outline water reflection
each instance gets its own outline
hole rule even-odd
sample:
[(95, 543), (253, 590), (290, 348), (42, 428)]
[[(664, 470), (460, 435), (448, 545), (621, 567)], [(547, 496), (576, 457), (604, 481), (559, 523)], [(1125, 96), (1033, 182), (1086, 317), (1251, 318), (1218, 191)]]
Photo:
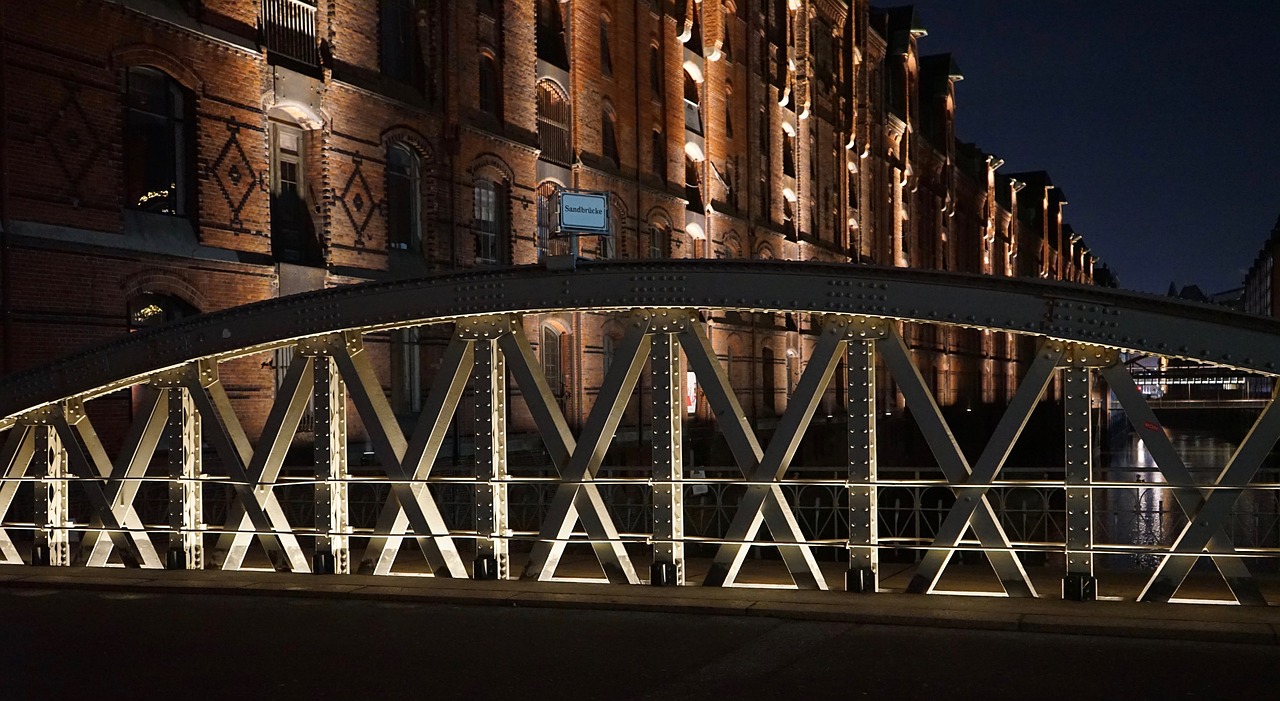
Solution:
[[(1145, 443), (1130, 429), (1113, 433), (1110, 442), (1102, 447), (1097, 464), (1102, 467), (1095, 476), (1096, 481), (1118, 485), (1095, 490), (1095, 539), (1099, 546), (1128, 544), (1165, 548), (1170, 547), (1188, 521), (1170, 488), (1167, 481)], [(1275, 547), (1280, 543), (1280, 490), (1246, 490), (1237, 501), (1227, 532), (1236, 548)], [(1238, 442), (1225, 431), (1197, 431), (1165, 429), (1171, 443), (1198, 485), (1212, 485), (1235, 452)], [(1102, 556), (1100, 565), (1117, 568), (1154, 568), (1162, 558), (1156, 553), (1139, 553), (1132, 555)], [(1250, 484), (1280, 482), (1280, 461), (1273, 452)]]

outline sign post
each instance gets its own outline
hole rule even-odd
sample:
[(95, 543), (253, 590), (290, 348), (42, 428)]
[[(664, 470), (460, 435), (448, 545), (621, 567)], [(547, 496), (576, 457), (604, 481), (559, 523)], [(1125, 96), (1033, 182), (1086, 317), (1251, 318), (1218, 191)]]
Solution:
[(578, 237), (583, 235), (612, 236), (609, 197), (608, 192), (594, 192), (571, 190), (558, 190), (555, 209), (555, 230), (549, 235), (556, 236), (566, 236), (571, 238), (571, 246), (569, 255), (547, 256), (547, 265), (548, 269), (565, 270), (575, 269), (579, 252)]

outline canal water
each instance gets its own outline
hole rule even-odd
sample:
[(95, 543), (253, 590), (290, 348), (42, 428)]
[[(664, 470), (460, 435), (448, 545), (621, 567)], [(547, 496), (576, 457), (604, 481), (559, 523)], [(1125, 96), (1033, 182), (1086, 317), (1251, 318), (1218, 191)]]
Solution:
[[(1168, 483), (1145, 443), (1126, 425), (1099, 442), (1095, 474), (1095, 541), (1099, 544), (1133, 544), (1138, 546), (1169, 547), (1188, 521), (1170, 488), (1158, 486)], [(1274, 487), (1280, 484), (1280, 453), (1273, 450), (1236, 503), (1227, 533), (1237, 549), (1274, 548), (1280, 545), (1280, 491)], [(1165, 429), (1171, 443), (1199, 485), (1212, 485), (1234, 454), (1244, 436), (1238, 428), (1222, 428), (1210, 430)], [(1116, 568), (1150, 569), (1159, 563), (1160, 556), (1153, 553), (1136, 552), (1104, 556), (1101, 565)], [(1251, 569), (1276, 571), (1278, 562), (1274, 555), (1249, 559)]]

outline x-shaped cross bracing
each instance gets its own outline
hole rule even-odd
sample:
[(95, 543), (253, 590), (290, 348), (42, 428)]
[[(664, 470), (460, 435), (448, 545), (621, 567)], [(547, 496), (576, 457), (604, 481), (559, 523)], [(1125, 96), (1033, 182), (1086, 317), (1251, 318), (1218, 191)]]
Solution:
[(627, 330), (619, 345), (578, 441), (573, 439), (564, 416), (536, 362), (527, 339), (519, 330), (503, 334), (497, 341), (518, 384), (524, 391), (524, 396), (562, 483), (557, 489), (523, 573), (522, 578), (544, 580), (552, 578), (573, 530), (575, 522), (580, 519), (608, 581), (619, 583), (639, 583), (638, 577), (598, 488), (592, 483), (623, 414), (623, 408), (634, 389), (648, 352), (650, 323), (647, 315), (635, 314), (628, 319)]
[(917, 368), (911, 361), (901, 337), (894, 332), (882, 343), (884, 357), (943, 472), (955, 493), (956, 502), (940, 526), (930, 547), (906, 589), (911, 593), (927, 593), (933, 591), (967, 528), (971, 529), (980, 542), (1008, 595), (1035, 597), (1036, 592), (1021, 562), (1010, 548), (1010, 544), (986, 495), (1063, 358), (1065, 346), (1049, 340), (1041, 345), (1032, 364), (978, 460), (971, 469)]
[(827, 589), (826, 582), (779, 484), (768, 484), (783, 478), (844, 351), (850, 326), (847, 319), (837, 318), (827, 323), (767, 450), (762, 450), (756, 437), (702, 326), (695, 317), (689, 316), (678, 335), (690, 363), (698, 377), (721, 430), (744, 477), (752, 483), (739, 501), (737, 510), (715, 559), (704, 581), (707, 586), (731, 586), (739, 573), (750, 544), (757, 536), (761, 525), (766, 524), (796, 585), (804, 589)]
[(1214, 484), (1202, 491), (1173, 446), (1126, 368), (1121, 363), (1102, 368), (1102, 373), (1172, 490), (1179, 507), (1187, 516), (1188, 522), (1139, 596), (1138, 600), (1166, 602), (1174, 595), (1201, 555), (1208, 555), (1220, 571), (1233, 594), (1241, 604), (1266, 605), (1266, 600), (1242, 558), (1235, 554), (1235, 549), (1224, 527), (1230, 517), (1230, 510), (1280, 436), (1280, 412), (1273, 397)]

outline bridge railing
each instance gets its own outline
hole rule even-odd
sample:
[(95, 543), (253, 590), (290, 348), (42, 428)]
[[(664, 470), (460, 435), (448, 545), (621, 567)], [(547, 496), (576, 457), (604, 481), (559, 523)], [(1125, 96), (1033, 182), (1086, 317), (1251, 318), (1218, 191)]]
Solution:
[[(180, 323), (0, 384), (0, 429), (0, 563), (235, 570), (246, 566), (328, 574), (413, 572), (453, 577), (551, 579), (593, 572), (614, 583), (731, 585), (764, 580), (809, 589), (882, 590), (883, 560), (911, 565), (907, 592), (936, 592), (947, 568), (979, 552), (1007, 596), (1039, 595), (1029, 568), (1043, 562), (1065, 597), (1095, 599), (1104, 557), (1153, 567), (1137, 599), (1173, 600), (1200, 560), (1212, 561), (1239, 603), (1268, 603), (1256, 573), (1280, 561), (1274, 512), (1280, 481), (1265, 461), (1280, 434), (1280, 411), (1269, 401), (1245, 439), (1215, 475), (1195, 471), (1180, 455), (1118, 354), (1130, 346), (1257, 370), (1280, 363), (1280, 326), (1179, 307), (1166, 312), (1097, 292), (1032, 286), (1035, 295), (997, 281), (840, 269), (725, 264), (717, 267), (604, 265), (557, 277), (545, 271), (507, 271), (324, 293)], [(963, 449), (901, 330), (905, 321), (1018, 331), (1040, 339), (1005, 410), (981, 450)], [(811, 314), (785, 409), (767, 429), (751, 424), (695, 302), (720, 309)], [(525, 314), (549, 310), (611, 314), (623, 332), (586, 416), (572, 425), (526, 335)], [(413, 428), (406, 433), (386, 394), (364, 335), (433, 322), (444, 324), (449, 338)], [(1094, 463), (1095, 391), (1107, 388), (1157, 466), (1146, 483), (1122, 480)], [(222, 364), (280, 348), (292, 354), (255, 443), (220, 372)], [(1012, 450), (1051, 386), (1057, 386), (1062, 409), (1061, 465), (1024, 472), (1009, 464)], [(685, 465), (686, 373), (695, 376), (701, 398), (732, 463), (714, 467)], [(880, 417), (907, 409), (937, 468), (905, 469), (881, 463), (879, 443), (896, 438)], [(610, 468), (604, 459), (636, 394), (644, 395), (646, 464)], [(508, 420), (515, 388), (546, 453), (535, 468), (512, 460)], [(108, 441), (98, 436), (96, 404), (128, 388), (133, 423)], [(800, 466), (803, 445), (834, 440), (839, 466)], [(810, 427), (816, 411), (832, 396), (840, 396), (841, 430), (821, 434)], [(442, 447), (463, 421), (472, 446), (462, 466), (440, 459)], [(755, 552), (777, 559), (772, 569), (747, 566)], [(291, 448), (310, 448), (305, 466), (290, 462)], [(356, 440), (369, 447), (368, 461), (348, 455)], [(895, 392), (876, 390), (888, 378)]]

